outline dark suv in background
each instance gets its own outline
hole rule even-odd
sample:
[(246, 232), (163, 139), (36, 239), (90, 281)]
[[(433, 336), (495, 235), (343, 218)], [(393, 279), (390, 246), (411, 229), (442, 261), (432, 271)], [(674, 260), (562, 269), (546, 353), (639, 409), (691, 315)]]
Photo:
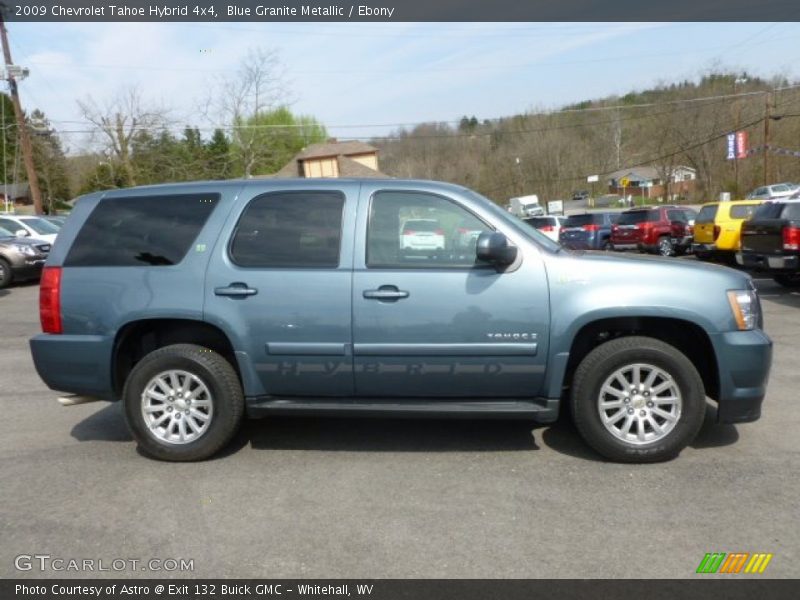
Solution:
[(753, 217), (742, 224), (741, 241), (741, 252), (735, 257), (738, 263), (748, 269), (770, 274), (780, 284), (789, 287), (800, 287), (800, 195), (796, 195), (789, 199), (766, 202), (759, 207)]
[(611, 229), (620, 217), (619, 213), (602, 212), (573, 215), (569, 216), (562, 227), (559, 238), (560, 244), (573, 249), (604, 250), (609, 249), (610, 243)]
[(652, 252), (665, 256), (681, 255), (691, 248), (694, 222), (697, 214), (693, 209), (674, 206), (662, 206), (654, 208), (637, 208), (624, 211), (617, 222), (612, 228), (611, 241), (613, 250), (637, 250), (641, 252)]

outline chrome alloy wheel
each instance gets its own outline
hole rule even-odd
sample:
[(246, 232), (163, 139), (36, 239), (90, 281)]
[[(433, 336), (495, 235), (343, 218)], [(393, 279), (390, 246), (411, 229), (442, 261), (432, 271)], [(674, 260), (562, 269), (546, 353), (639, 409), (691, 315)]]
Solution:
[(157, 440), (171, 444), (186, 444), (196, 440), (207, 432), (213, 417), (213, 399), (208, 387), (200, 378), (193, 374), (182, 370), (169, 370), (158, 374), (147, 383), (142, 394), (142, 414), (148, 430)]
[(640, 445), (651, 443), (662, 439), (672, 431), (680, 419), (682, 406), (682, 398), (680, 390), (674, 379), (669, 373), (654, 365), (642, 363), (635, 363), (618, 368), (604, 382), (598, 397), (598, 409), (601, 420), (606, 429), (615, 437), (629, 444)]

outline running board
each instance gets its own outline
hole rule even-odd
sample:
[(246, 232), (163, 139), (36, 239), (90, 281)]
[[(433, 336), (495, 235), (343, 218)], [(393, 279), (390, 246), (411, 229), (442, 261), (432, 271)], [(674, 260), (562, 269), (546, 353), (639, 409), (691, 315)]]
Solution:
[(256, 397), (247, 399), (247, 416), (256, 418), (273, 415), (326, 416), (335, 416), (396, 417), (400, 418), (423, 417), (530, 419), (543, 423), (549, 423), (557, 420), (559, 400), (542, 398), (518, 400), (461, 400), (457, 399), (429, 401), (417, 398), (410, 399), (394, 398), (389, 399), (301, 398), (280, 398), (270, 397)]

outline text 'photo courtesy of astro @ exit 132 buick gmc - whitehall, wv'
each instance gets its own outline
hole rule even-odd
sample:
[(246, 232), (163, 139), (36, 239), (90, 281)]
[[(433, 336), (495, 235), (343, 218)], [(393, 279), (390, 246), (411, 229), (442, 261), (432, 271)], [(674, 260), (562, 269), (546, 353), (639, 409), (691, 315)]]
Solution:
[[(427, 181), (338, 179), (314, 181), (269, 179), (161, 185), (94, 193), (80, 198), (47, 259), (39, 291), (42, 332), (29, 342), (38, 374), (53, 390), (121, 402), (131, 432), (146, 455), (165, 460), (188, 461), (211, 457), (229, 442), (244, 418), (277, 414), (433, 416), (519, 418), (547, 424), (567, 409), (586, 443), (611, 461), (652, 462), (673, 458), (694, 439), (703, 421), (707, 397), (718, 403), (718, 422), (737, 423), (759, 419), (771, 364), (772, 343), (763, 330), (760, 300), (750, 277), (729, 267), (650, 256), (622, 256), (565, 249), (478, 194), (460, 186)], [(437, 243), (404, 243), (408, 222), (424, 220)]]

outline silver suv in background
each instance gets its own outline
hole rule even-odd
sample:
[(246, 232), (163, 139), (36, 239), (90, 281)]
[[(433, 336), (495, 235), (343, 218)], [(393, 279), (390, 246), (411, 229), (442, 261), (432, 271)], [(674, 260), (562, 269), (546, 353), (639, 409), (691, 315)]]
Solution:
[(43, 266), (49, 253), (51, 246), (49, 242), (28, 237), (18, 238), (12, 232), (0, 227), (0, 290), (15, 281), (39, 278)]

